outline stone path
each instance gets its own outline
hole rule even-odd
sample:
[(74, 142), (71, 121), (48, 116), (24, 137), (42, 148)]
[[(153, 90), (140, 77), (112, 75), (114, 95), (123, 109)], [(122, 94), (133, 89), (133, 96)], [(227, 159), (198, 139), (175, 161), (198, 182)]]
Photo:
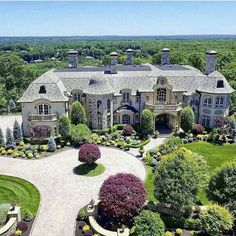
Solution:
[(79, 209), (88, 203), (92, 198), (95, 199), (101, 185), (106, 178), (119, 172), (132, 173), (144, 180), (146, 176), (145, 169), (141, 161), (128, 153), (115, 149), (105, 147), (101, 147), (102, 158), (98, 160), (98, 162), (104, 164), (106, 168), (105, 172), (101, 175), (96, 177), (86, 177), (75, 175), (72, 170), (79, 164), (77, 158), (78, 154), (78, 150), (72, 149), (62, 152), (47, 158), (36, 160), (23, 160), (4, 157), (0, 157), (0, 173), (3, 174), (15, 176), (23, 178), (33, 183), (39, 189), (41, 196), (41, 205), (31, 236), (39, 236), (43, 235), (52, 236), (57, 236), (61, 235), (66, 236), (70, 236), (74, 235), (75, 220)]

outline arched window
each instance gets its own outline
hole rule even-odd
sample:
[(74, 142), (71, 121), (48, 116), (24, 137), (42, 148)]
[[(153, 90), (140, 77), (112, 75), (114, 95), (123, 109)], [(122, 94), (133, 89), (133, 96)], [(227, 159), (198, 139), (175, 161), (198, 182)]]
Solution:
[(46, 104), (39, 104), (38, 107), (38, 114), (41, 115), (45, 115), (49, 114), (49, 106)]
[(218, 80), (217, 83), (217, 88), (224, 88), (224, 81), (222, 80)]
[(122, 120), (124, 125), (125, 124), (130, 124), (130, 116), (128, 115), (123, 115)]
[(39, 94), (45, 94), (46, 92), (46, 87), (44, 86), (40, 86)]
[(205, 97), (204, 100), (203, 106), (210, 107), (212, 106), (212, 98), (210, 97)]
[(107, 101), (107, 113), (110, 113), (111, 109), (111, 103), (109, 98)]
[(97, 102), (97, 110), (101, 110), (102, 106), (102, 102), (103, 101), (99, 100)]
[(165, 102), (166, 100), (166, 89), (164, 88), (161, 88), (157, 89), (157, 101), (160, 102)]
[(225, 102), (224, 97), (216, 97), (216, 102), (215, 107), (218, 108), (223, 108), (224, 106), (224, 100)]

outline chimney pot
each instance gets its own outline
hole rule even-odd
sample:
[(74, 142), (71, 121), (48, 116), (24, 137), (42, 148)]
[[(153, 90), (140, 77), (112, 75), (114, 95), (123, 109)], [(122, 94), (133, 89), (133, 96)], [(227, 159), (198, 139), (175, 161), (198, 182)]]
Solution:
[(205, 54), (206, 61), (205, 74), (208, 75), (216, 70), (216, 60), (217, 52), (213, 50), (209, 50), (211, 51), (207, 51)]
[(68, 53), (69, 64), (69, 68), (77, 68), (78, 66), (78, 51), (74, 49), (70, 49)]
[(130, 48), (126, 50), (127, 55), (127, 59), (125, 63), (125, 65), (133, 65), (133, 54), (134, 50)]
[(163, 48), (162, 51), (161, 61), (161, 65), (166, 65), (170, 64), (169, 58), (169, 54), (170, 50), (169, 48)]

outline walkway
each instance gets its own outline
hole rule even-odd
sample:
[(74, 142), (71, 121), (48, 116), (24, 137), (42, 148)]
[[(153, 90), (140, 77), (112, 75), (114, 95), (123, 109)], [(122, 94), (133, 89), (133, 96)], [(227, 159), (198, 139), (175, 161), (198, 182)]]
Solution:
[(40, 235), (57, 236), (61, 235), (70, 236), (74, 235), (74, 226), (76, 217), (79, 209), (88, 203), (92, 199), (96, 198), (100, 187), (103, 182), (108, 176), (113, 175), (119, 172), (132, 173), (144, 180), (146, 175), (144, 166), (138, 159), (128, 153), (116, 149), (112, 149), (105, 147), (101, 147), (102, 158), (97, 161), (105, 165), (106, 169), (102, 175), (95, 177), (86, 177), (75, 175), (73, 172), (73, 168), (79, 164), (78, 159), (78, 150), (72, 149), (62, 152), (47, 158), (36, 160), (25, 160), (2, 157), (0, 159), (0, 173), (3, 174), (15, 176), (23, 178), (35, 184), (41, 193), (41, 206), (31, 236), (42, 236)]

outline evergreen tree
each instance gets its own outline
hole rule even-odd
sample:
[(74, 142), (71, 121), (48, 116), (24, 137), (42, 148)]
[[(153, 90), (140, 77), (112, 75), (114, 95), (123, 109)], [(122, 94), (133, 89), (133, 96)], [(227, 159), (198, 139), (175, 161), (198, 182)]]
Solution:
[(14, 122), (13, 129), (13, 133), (14, 141), (17, 145), (18, 144), (23, 140), (22, 130), (17, 120), (15, 120)]
[(59, 122), (59, 133), (64, 141), (66, 141), (70, 136), (71, 132), (70, 121), (68, 117), (64, 114), (60, 117)]
[(53, 137), (50, 137), (48, 141), (48, 151), (50, 152), (54, 152), (56, 149), (56, 143)]
[(85, 124), (87, 123), (86, 114), (84, 108), (80, 102), (76, 102), (74, 103), (73, 103), (71, 111), (71, 123), (75, 125), (81, 124), (79, 123)]
[(183, 132), (189, 132), (187, 131), (192, 130), (193, 125), (194, 121), (194, 115), (193, 111), (191, 107), (185, 107), (182, 112), (181, 117), (181, 125), (180, 123), (181, 128), (185, 131)]
[(13, 111), (16, 107), (15, 103), (12, 98), (11, 100), (10, 98), (9, 102), (8, 107), (9, 112)]
[(15, 147), (14, 139), (12, 134), (12, 130), (9, 128), (7, 128), (6, 131), (6, 147), (9, 148)]
[(153, 133), (154, 129), (154, 119), (153, 114), (149, 109), (145, 109), (142, 111), (141, 120), (141, 129), (144, 135), (145, 133), (145, 135)]
[(3, 132), (1, 128), (0, 129), (0, 147), (1, 147), (5, 145), (5, 141)]

